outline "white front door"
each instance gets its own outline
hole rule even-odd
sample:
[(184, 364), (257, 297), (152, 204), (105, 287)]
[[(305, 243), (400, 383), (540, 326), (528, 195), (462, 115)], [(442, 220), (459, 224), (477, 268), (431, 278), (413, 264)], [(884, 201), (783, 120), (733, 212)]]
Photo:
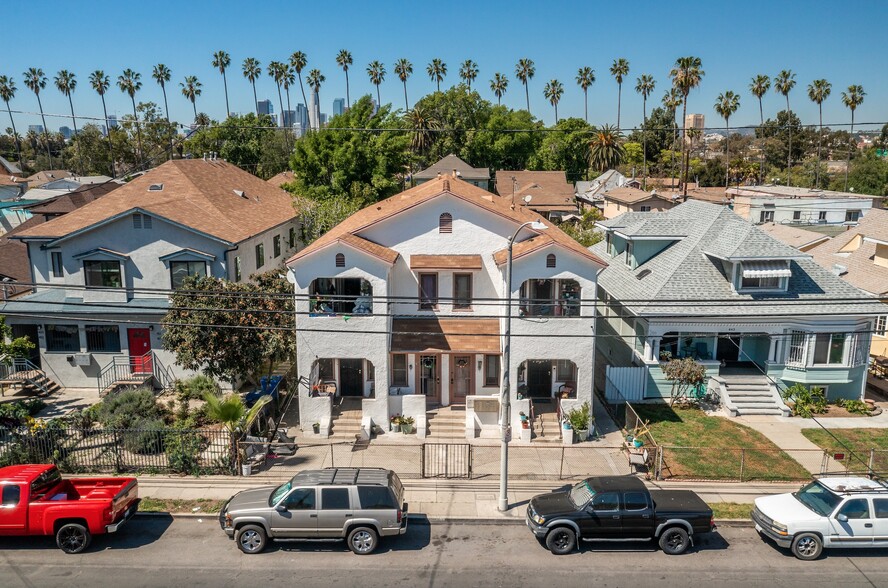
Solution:
[(865, 498), (849, 498), (844, 503), (830, 519), (831, 529), (830, 541), (833, 546), (840, 547), (860, 547), (873, 545), (873, 520), (869, 500)]

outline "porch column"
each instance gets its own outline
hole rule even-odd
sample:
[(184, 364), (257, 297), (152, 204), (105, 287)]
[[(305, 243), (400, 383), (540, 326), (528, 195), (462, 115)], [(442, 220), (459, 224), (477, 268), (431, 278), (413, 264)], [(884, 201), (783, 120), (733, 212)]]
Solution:
[(776, 363), (777, 341), (775, 337), (769, 335), (769, 344), (768, 363)]
[(643, 355), (645, 361), (651, 361), (652, 357), (653, 349), (653, 338), (649, 337), (645, 339), (644, 346), (644, 357)]
[(660, 346), (662, 337), (656, 337), (652, 339), (654, 344), (653, 347), (653, 354), (652, 361), (659, 361), (660, 353)]

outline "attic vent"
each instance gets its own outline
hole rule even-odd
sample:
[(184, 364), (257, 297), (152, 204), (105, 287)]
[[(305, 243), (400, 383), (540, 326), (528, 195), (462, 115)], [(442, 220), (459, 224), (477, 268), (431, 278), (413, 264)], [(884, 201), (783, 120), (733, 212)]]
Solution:
[(449, 191), (450, 189), (450, 185), (449, 180), (445, 179), (443, 182), (443, 190), (445, 191)]
[(343, 253), (337, 253), (335, 257), (335, 267), (345, 267), (345, 257)]
[(152, 229), (152, 217), (139, 213), (133, 214), (133, 229)]
[(247, 199), (248, 199), (248, 197), (243, 190), (233, 190), (234, 194), (242, 198)]
[(452, 233), (452, 214), (444, 212), (439, 217), (439, 233), (444, 233), (448, 234)]
[(546, 267), (549, 268), (555, 268), (556, 266), (556, 256), (553, 254), (548, 254), (546, 258)]
[(164, 186), (161, 182), (157, 184), (152, 184), (148, 187), (148, 191), (162, 191)]
[(650, 269), (644, 269), (636, 275), (636, 279), (641, 280), (652, 273)]

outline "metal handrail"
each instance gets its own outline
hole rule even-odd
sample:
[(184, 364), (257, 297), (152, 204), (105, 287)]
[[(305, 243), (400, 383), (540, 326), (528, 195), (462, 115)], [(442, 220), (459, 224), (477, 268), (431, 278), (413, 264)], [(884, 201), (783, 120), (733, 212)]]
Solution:
[[(100, 393), (114, 385), (117, 382), (130, 378), (135, 374), (138, 374), (155, 376), (155, 371), (156, 357), (152, 350), (140, 356), (118, 355), (113, 357), (111, 361), (104, 367), (100, 371), (97, 377), (98, 385), (98, 390)], [(144, 370), (145, 365), (150, 366), (150, 370)], [(136, 370), (137, 366), (142, 369)]]

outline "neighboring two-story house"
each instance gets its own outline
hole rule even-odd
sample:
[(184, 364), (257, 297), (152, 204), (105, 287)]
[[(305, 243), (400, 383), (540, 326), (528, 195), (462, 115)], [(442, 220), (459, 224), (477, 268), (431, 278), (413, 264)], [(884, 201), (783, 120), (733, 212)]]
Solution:
[(496, 193), (510, 204), (525, 206), (544, 218), (558, 222), (570, 215), (577, 215), (579, 211), (574, 185), (568, 183), (565, 171), (522, 171), (498, 170), (496, 174)]
[(289, 259), (289, 277), (296, 291), (298, 373), (309, 376), (310, 386), (300, 390), (300, 425), (307, 431), (317, 422), (323, 434), (331, 432), (332, 403), (341, 398), (358, 398), (364, 435), (375, 425), (387, 427), (389, 416), (400, 413), (415, 417), (419, 436), (426, 434), (426, 409), (450, 405), (466, 406), (466, 437), (482, 436), (498, 426), (506, 294), (512, 297), (511, 350), (511, 422), (516, 431), (520, 426), (519, 413), (531, 414), (531, 399), (553, 406), (552, 398), (564, 396), (565, 407), (592, 400), (594, 303), (597, 274), (606, 263), (547, 221), (545, 230), (521, 229), (515, 242), (511, 293), (505, 285), (508, 240), (522, 224), (540, 219), (538, 214), (452, 176), (441, 176), (359, 211)]
[(772, 223), (832, 227), (840, 232), (846, 225), (854, 225), (873, 208), (880, 208), (881, 197), (847, 192), (780, 186), (763, 185), (734, 187), (726, 189), (727, 195), (733, 199), (733, 209), (736, 214), (753, 223)]
[(187, 276), (210, 275), (235, 281), (248, 280), (251, 274), (277, 268), (297, 247), (299, 224), (289, 194), (223, 160), (172, 160), (101, 197), (61, 216), (16, 233), (13, 237), (26, 245), (34, 293), (5, 303), (0, 309), (17, 335), (27, 336), (38, 344), (40, 365), (50, 378), (67, 387), (94, 387), (101, 371), (122, 357), (139, 365), (159, 362), (179, 373), (172, 354), (161, 349), (161, 322), (169, 303), (169, 291), (180, 287)]
[(703, 364), (718, 386), (724, 386), (722, 396), (731, 412), (779, 414), (785, 410), (777, 392), (795, 383), (824, 388), (829, 398), (863, 398), (870, 337), (876, 317), (884, 312), (883, 306), (817, 263), (808, 255), (781, 243), (725, 207), (697, 201), (689, 201), (663, 213), (629, 213), (599, 223), (607, 238), (590, 249), (610, 263), (599, 277), (599, 323), (597, 349), (607, 368), (601, 387), (616, 388), (630, 400), (659, 399), (670, 396), (671, 386), (660, 367), (661, 359), (693, 357)]
[(490, 182), (490, 172), (488, 168), (476, 168), (471, 166), (456, 155), (451, 154), (444, 157), (440, 160), (427, 168), (413, 174), (413, 179), (416, 185), (435, 179), (439, 176), (449, 176), (454, 174), (462, 180), (483, 189), (488, 190)]
[(609, 190), (602, 195), (601, 202), (603, 206), (601, 211), (604, 218), (609, 219), (614, 218), (626, 212), (657, 212), (671, 209), (675, 204), (675, 200), (668, 196), (659, 194), (654, 190), (649, 192), (630, 186), (624, 186)]

